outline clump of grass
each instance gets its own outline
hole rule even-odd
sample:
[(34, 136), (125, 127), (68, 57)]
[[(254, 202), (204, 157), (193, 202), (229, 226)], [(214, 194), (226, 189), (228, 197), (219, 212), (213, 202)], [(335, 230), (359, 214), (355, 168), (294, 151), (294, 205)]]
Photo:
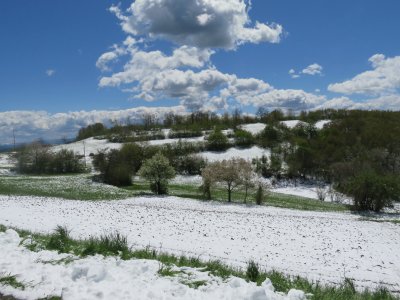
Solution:
[[(247, 269), (244, 271), (240, 269), (229, 266), (219, 261), (203, 261), (196, 257), (177, 256), (165, 253), (159, 252), (149, 247), (139, 250), (130, 250), (127, 245), (126, 238), (118, 234), (113, 234), (102, 238), (83, 241), (70, 241), (70, 248), (77, 256), (82, 256), (86, 249), (86, 255), (97, 254), (115, 255), (119, 256), (123, 259), (150, 259), (157, 260), (166, 265), (175, 265), (179, 267), (183, 266), (196, 268), (200, 271), (208, 272), (214, 276), (221, 277), (225, 279), (231, 276), (235, 276), (261, 284), (266, 278), (270, 279), (276, 290), (276, 291), (286, 293), (291, 289), (299, 289), (310, 295), (309, 300), (400, 300), (400, 298), (393, 295), (386, 288), (380, 288), (374, 291), (365, 290), (361, 292), (356, 290), (354, 284), (350, 279), (346, 279), (342, 285), (327, 286), (316, 282), (311, 282), (304, 278), (287, 276), (276, 271), (266, 272), (260, 270), (256, 263), (249, 262)], [(49, 250), (45, 242), (52, 239), (54, 234), (61, 235), (58, 228), (55, 233), (49, 238), (47, 235), (33, 234), (26, 231), (22, 234), (31, 236), (36, 240), (38, 244), (43, 243), (43, 247)], [(205, 282), (192, 282), (188, 281), (184, 284), (190, 283), (190, 287), (197, 288), (207, 283)], [(171, 274), (171, 270), (167, 268), (160, 273), (167, 274)], [(87, 250), (91, 244), (91, 251)], [(65, 229), (61, 231), (65, 233)]]
[(24, 290), (26, 286), (21, 282), (18, 281), (16, 275), (6, 275), (8, 276), (4, 276), (0, 277), (0, 285), (5, 285), (10, 286), (16, 289), (19, 289)]
[(257, 282), (260, 276), (259, 265), (254, 262), (252, 260), (248, 262), (246, 271), (246, 275), (247, 279), (253, 282)]
[(171, 266), (166, 265), (162, 263), (161, 264), (157, 273), (161, 276), (164, 277), (172, 277), (180, 273), (180, 271), (173, 271)]
[(61, 253), (67, 253), (71, 251), (73, 242), (70, 236), (70, 231), (64, 226), (57, 226), (57, 227), (47, 243), (46, 248), (50, 250), (55, 250)]
[(5, 232), (7, 229), (5, 226), (0, 224), (0, 232)]
[(211, 261), (207, 262), (204, 270), (215, 276), (225, 279), (231, 276), (238, 276), (239, 278), (240, 271), (231, 267), (229, 267), (224, 264), (221, 261), (217, 260), (213, 260), (215, 261)]
[(179, 282), (183, 284), (184, 284), (191, 288), (196, 289), (197, 289), (201, 286), (207, 285), (207, 281), (206, 280), (190, 281), (186, 280), (182, 280), (182, 281)]
[(121, 255), (129, 252), (128, 242), (127, 241), (127, 237), (122, 235), (117, 232), (113, 233), (100, 236), (100, 238), (90, 238), (88, 241), (84, 242), (85, 245), (81, 255), (85, 256), (99, 254), (106, 256)]

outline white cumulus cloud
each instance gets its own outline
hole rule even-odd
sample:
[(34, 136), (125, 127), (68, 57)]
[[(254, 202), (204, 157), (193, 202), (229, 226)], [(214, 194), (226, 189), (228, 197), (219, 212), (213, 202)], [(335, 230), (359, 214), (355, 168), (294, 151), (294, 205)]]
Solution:
[(365, 71), (357, 75), (353, 78), (344, 82), (331, 84), (328, 86), (328, 90), (332, 92), (340, 93), (349, 95), (356, 94), (377, 95), (397, 92), (395, 91), (400, 88), (400, 56), (388, 58), (381, 54), (377, 54), (372, 56), (369, 60), (372, 66), (372, 70)]
[(85, 111), (51, 114), (45, 111), (10, 111), (0, 112), (0, 136), (1, 144), (12, 144), (12, 134), (14, 129), (18, 143), (29, 142), (35, 139), (42, 138), (49, 140), (76, 136), (79, 129), (85, 126), (99, 122), (108, 125), (113, 121), (125, 122), (129, 119), (132, 123), (141, 121), (143, 116), (147, 114), (152, 114), (161, 119), (166, 114), (172, 112), (178, 114), (186, 114), (186, 109), (182, 106), (176, 106), (172, 107), (139, 107), (130, 109), (113, 111), (101, 110)]
[(266, 42), (279, 43), (284, 30), (280, 24), (269, 24), (257, 22), (252, 27), (248, 12), (249, 7), (244, 0), (136, 0), (131, 5), (127, 12), (123, 13), (119, 7), (112, 6), (110, 10), (120, 19), (123, 30), (129, 34), (150, 36), (156, 38), (163, 38), (179, 44), (204, 48), (221, 48), (232, 49), (243, 43), (257, 43)]
[(316, 75), (321, 75), (323, 70), (323, 67), (320, 65), (316, 63), (314, 63), (303, 69), (301, 73), (304, 74), (313, 76)]

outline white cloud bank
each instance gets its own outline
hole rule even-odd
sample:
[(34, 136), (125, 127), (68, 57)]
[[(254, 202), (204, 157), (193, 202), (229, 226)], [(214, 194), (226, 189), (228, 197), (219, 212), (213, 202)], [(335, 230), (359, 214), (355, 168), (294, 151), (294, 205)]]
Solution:
[(328, 90), (332, 92), (340, 93), (349, 95), (354, 94), (379, 95), (382, 94), (395, 93), (400, 87), (400, 56), (388, 58), (381, 54), (374, 54), (369, 60), (373, 69), (362, 73), (349, 80), (339, 83), (332, 84), (328, 86)]
[(18, 143), (28, 142), (40, 138), (48, 140), (59, 139), (66, 137), (70, 138), (75, 136), (80, 128), (99, 122), (110, 125), (112, 121), (127, 122), (128, 120), (133, 123), (141, 121), (144, 115), (151, 114), (162, 119), (164, 115), (171, 112), (181, 114), (186, 112), (185, 108), (181, 106), (173, 107), (139, 107), (130, 109), (114, 111), (85, 111), (51, 114), (44, 111), (14, 111), (0, 112), (0, 144), (11, 144), (14, 129)]
[[(260, 103), (259, 97), (267, 92), (271, 92), (274, 88), (266, 82), (255, 78), (241, 78), (234, 74), (228, 74), (219, 70), (212, 64), (211, 57), (218, 49), (233, 50), (245, 43), (259, 43), (264, 42), (279, 43), (283, 34), (283, 26), (276, 24), (269, 24), (251, 21), (248, 12), (251, 7), (251, 1), (232, 0), (135, 0), (125, 12), (118, 6), (113, 6), (109, 9), (120, 19), (122, 29), (129, 37), (119, 45), (114, 45), (111, 50), (101, 55), (95, 65), (104, 72), (111, 71), (113, 63), (124, 59), (125, 63), (122, 69), (103, 76), (98, 83), (100, 87), (118, 87), (125, 91), (133, 93), (134, 97), (150, 101), (165, 99), (179, 99), (181, 104), (189, 110), (215, 110), (228, 108), (229, 100), (241, 105)], [(166, 54), (159, 50), (148, 51), (146, 46), (158, 39), (166, 40), (173, 44), (171, 54)], [(285, 107), (284, 100), (277, 106)]]
[(257, 43), (266, 42), (279, 43), (284, 30), (280, 24), (269, 24), (257, 22), (252, 27), (248, 12), (251, 5), (242, 0), (135, 0), (125, 15), (118, 6), (112, 6), (110, 10), (120, 19), (122, 28), (127, 34), (155, 38), (160, 38), (172, 41), (179, 45), (185, 45), (203, 48), (218, 48), (233, 49), (244, 43)]

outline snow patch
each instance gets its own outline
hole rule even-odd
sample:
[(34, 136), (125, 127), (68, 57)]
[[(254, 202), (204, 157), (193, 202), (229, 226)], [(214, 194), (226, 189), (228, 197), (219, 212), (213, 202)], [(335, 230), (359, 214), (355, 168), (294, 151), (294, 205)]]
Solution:
[(256, 158), (260, 158), (264, 155), (265, 156), (270, 157), (270, 150), (261, 148), (257, 146), (252, 147), (247, 149), (231, 148), (226, 151), (222, 152), (218, 152), (208, 151), (199, 153), (202, 157), (210, 162), (220, 161), (224, 160), (228, 160), (232, 158), (242, 158), (246, 160), (251, 160)]
[[(400, 247), (400, 228), (397, 224), (360, 221), (360, 216), (347, 213), (336, 213), (305, 211), (265, 207), (197, 201), (174, 197), (141, 197), (115, 201), (76, 201), (53, 198), (35, 197), (0, 196), (0, 224), (49, 234), (57, 225), (65, 225), (72, 230), (71, 234), (75, 238), (86, 238), (106, 232), (118, 231), (127, 236), (130, 247), (143, 248), (149, 245), (155, 249), (180, 255), (198, 256), (202, 259), (218, 259), (236, 267), (244, 267), (251, 258), (268, 270), (274, 269), (290, 275), (298, 275), (323, 283), (342, 283), (345, 277), (353, 279), (356, 286), (360, 288), (375, 288), (382, 284), (391, 290), (400, 290), (400, 257), (397, 252)], [(10, 263), (17, 263), (20, 259), (7, 256), (0, 264), (0, 269), (4, 269)], [(17, 269), (6, 269), (15, 274), (23, 274)], [(3, 250), (6, 255), (11, 255), (12, 251)], [(115, 279), (116, 285), (120, 279)]]
[(252, 124), (245, 124), (240, 126), (241, 129), (249, 132), (254, 135), (256, 135), (260, 133), (265, 129), (266, 125), (267, 124), (261, 123), (256, 123)]
[[(52, 296), (62, 296), (64, 300), (87, 299), (191, 299), (197, 300), (204, 299), (292, 300), (306, 300), (304, 292), (297, 290), (290, 290), (288, 294), (276, 293), (268, 278), (260, 288), (254, 283), (235, 277), (223, 280), (196, 269), (187, 267), (183, 268), (174, 267), (174, 271), (179, 271), (178, 275), (171, 277), (161, 277), (158, 273), (160, 266), (159, 261), (145, 260), (132, 260), (124, 261), (114, 257), (105, 258), (99, 255), (81, 259), (70, 255), (49, 251), (32, 252), (20, 245), (22, 240), (16, 231), (8, 229), (5, 233), (0, 233), (0, 270), (9, 274), (17, 274), (17, 280), (26, 285), (25, 291), (5, 285), (0, 285), (0, 292), (7, 295), (30, 300)], [(196, 289), (190, 288), (187, 284), (202, 280), (205, 284)], [(56, 262), (70, 256), (74, 260), (67, 264)]]

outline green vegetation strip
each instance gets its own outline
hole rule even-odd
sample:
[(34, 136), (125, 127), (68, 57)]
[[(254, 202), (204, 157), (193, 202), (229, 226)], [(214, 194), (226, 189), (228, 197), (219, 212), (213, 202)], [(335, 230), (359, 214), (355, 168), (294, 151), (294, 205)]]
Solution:
[(111, 200), (124, 199), (134, 195), (128, 191), (115, 187), (99, 183), (93, 182), (90, 175), (65, 175), (63, 176), (0, 176), (0, 194), (7, 195), (32, 196), (57, 197), (74, 200)]
[[(270, 193), (265, 197), (264, 205), (276, 207), (302, 210), (313, 211), (326, 211), (339, 212), (350, 211), (350, 207), (349, 205), (327, 202), (296, 196), (274, 193)], [(171, 184), (168, 188), (169, 195), (185, 198), (189, 198), (199, 200), (204, 200), (203, 195), (198, 186), (187, 184)], [(152, 194), (149, 188), (149, 184), (142, 181), (137, 181), (131, 186), (123, 188), (127, 190), (133, 191), (138, 195), (150, 195)], [(212, 197), (214, 201), (226, 202), (228, 197), (227, 192), (224, 188), (217, 187), (212, 190)], [(243, 203), (243, 199), (245, 198), (245, 192), (240, 190), (235, 190), (232, 194), (232, 201), (235, 203)], [(247, 202), (249, 204), (255, 204), (255, 193), (254, 191), (248, 195)]]
[[(136, 180), (133, 185), (124, 188), (120, 188), (100, 183), (93, 182), (90, 175), (65, 175), (63, 176), (0, 176), (0, 194), (7, 195), (32, 196), (57, 197), (66, 199), (77, 200), (113, 200), (124, 199), (135, 196), (148, 195), (153, 195), (147, 182)], [(324, 202), (307, 198), (276, 193), (268, 193), (264, 202), (264, 205), (276, 207), (302, 210), (313, 211), (326, 211), (339, 212), (350, 211), (350, 206), (342, 204), (328, 202)], [(190, 184), (172, 184), (168, 186), (169, 195), (185, 198), (189, 198), (199, 200), (204, 200), (203, 195), (198, 186)], [(214, 201), (227, 202), (227, 191), (221, 187), (215, 187), (212, 192), (212, 197)], [(235, 190), (232, 194), (233, 203), (242, 203), (245, 196), (245, 192), (241, 190)], [(250, 190), (247, 200), (247, 204), (255, 204), (255, 192)]]
[[(380, 288), (375, 291), (366, 290), (362, 292), (356, 291), (354, 284), (350, 279), (346, 279), (343, 283), (337, 286), (327, 286), (310, 282), (306, 279), (299, 277), (290, 277), (276, 271), (266, 272), (260, 269), (258, 265), (253, 262), (249, 262), (246, 271), (226, 265), (218, 261), (202, 261), (197, 257), (193, 257), (177, 256), (160, 252), (150, 248), (149, 247), (141, 250), (133, 250), (128, 247), (127, 238), (117, 233), (101, 236), (98, 238), (92, 238), (88, 240), (74, 240), (70, 237), (68, 229), (60, 226), (50, 235), (37, 234), (24, 230), (17, 230), (21, 237), (31, 241), (26, 247), (32, 251), (38, 251), (44, 249), (53, 250), (63, 253), (70, 253), (80, 257), (84, 257), (90, 255), (100, 254), (106, 256), (117, 256), (124, 260), (135, 259), (146, 259), (157, 260), (167, 267), (161, 267), (159, 271), (160, 276), (173, 276), (177, 275), (167, 266), (175, 265), (179, 267), (192, 267), (211, 274), (225, 279), (231, 276), (235, 276), (261, 284), (267, 277), (271, 280), (277, 291), (286, 293), (291, 289), (298, 289), (310, 294), (310, 299), (327, 300), (359, 300), (363, 299), (370, 300), (399, 300), (399, 298), (393, 295), (386, 289)], [(205, 283), (200, 281), (187, 283), (193, 288), (197, 288)], [(58, 263), (69, 263), (73, 260), (63, 260)], [(5, 231), (7, 227), (0, 225), (0, 231)]]

